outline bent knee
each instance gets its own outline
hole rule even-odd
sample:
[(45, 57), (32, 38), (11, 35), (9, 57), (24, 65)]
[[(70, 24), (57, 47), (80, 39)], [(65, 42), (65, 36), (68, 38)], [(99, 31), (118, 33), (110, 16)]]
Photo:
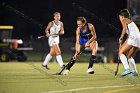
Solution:
[(129, 55), (126, 55), (127, 59), (131, 58), (133, 56)]
[(118, 54), (120, 56), (124, 53), (121, 51), (119, 51)]

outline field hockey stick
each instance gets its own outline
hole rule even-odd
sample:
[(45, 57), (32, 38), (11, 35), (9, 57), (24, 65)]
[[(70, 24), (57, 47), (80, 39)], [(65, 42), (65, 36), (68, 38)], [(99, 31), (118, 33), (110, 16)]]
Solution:
[[(59, 73), (56, 73), (56, 75), (61, 75), (61, 74), (65, 69), (68, 65), (70, 63), (66, 63), (68, 64), (64, 66)], [(80, 51), (80, 52), (76, 54), (76, 56), (80, 55), (84, 50)], [(76, 60), (76, 58), (74, 56), (72, 60)]]
[[(37, 39), (45, 38), (47, 36), (42, 35), (44, 36), (38, 36)], [(59, 34), (49, 34), (49, 36), (57, 36)]]
[(37, 39), (45, 38), (47, 36), (38, 36)]
[[(117, 75), (119, 66), (120, 60), (119, 56), (118, 58), (117, 65), (115, 72), (115, 77)], [(121, 43), (119, 46), (119, 51), (121, 47)]]

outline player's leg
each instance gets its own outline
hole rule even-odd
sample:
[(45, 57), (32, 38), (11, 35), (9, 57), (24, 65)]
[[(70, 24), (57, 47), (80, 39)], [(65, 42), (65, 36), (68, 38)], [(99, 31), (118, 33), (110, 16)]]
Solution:
[(121, 75), (121, 76), (125, 76), (132, 73), (130, 72), (132, 71), (130, 71), (128, 63), (127, 58), (125, 54), (125, 53), (131, 49), (132, 47), (133, 46), (126, 43), (124, 43), (119, 51), (119, 56), (121, 61), (123, 65), (125, 70), (124, 71)]
[(130, 68), (132, 72), (132, 74), (130, 75), (134, 76), (138, 76), (138, 73), (136, 67), (135, 61), (132, 56), (135, 54), (138, 48), (136, 47), (132, 47), (127, 54), (127, 56)]
[(87, 73), (92, 74), (94, 73), (94, 70), (92, 69), (93, 65), (96, 61), (96, 55), (98, 47), (98, 45), (97, 41), (95, 41), (90, 44), (91, 51), (92, 49), (92, 54), (89, 60), (89, 64), (88, 68)]
[(54, 49), (56, 56), (57, 61), (62, 69), (64, 66), (63, 59), (62, 61), (61, 51), (58, 44), (56, 43), (54, 43), (53, 45), (54, 47)]
[(55, 47), (51, 46), (50, 49), (50, 51), (47, 55), (42, 65), (43, 68), (49, 69), (47, 65), (48, 65), (49, 61), (53, 58), (52, 57), (55, 53), (53, 48)]

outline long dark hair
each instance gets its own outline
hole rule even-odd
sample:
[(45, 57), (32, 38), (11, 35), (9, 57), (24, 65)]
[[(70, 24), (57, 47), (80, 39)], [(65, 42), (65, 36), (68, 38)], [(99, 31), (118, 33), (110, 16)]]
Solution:
[(130, 19), (130, 13), (128, 9), (124, 9), (122, 10), (121, 10), (119, 14), (120, 16), (124, 16), (126, 18)]

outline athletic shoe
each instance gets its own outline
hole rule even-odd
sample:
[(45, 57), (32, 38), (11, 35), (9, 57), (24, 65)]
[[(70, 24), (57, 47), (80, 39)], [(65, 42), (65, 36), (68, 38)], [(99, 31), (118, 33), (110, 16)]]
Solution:
[(43, 65), (42, 63), (42, 69), (43, 69), (47, 70), (45, 69), (50, 70), (50, 67), (49, 69), (47, 65)]
[(63, 73), (63, 75), (68, 75), (69, 71), (70, 70), (64, 70)]
[(94, 74), (94, 70), (91, 68), (89, 68), (86, 72), (89, 74)]
[(126, 69), (126, 71), (125, 69), (121, 75), (121, 77), (123, 77), (132, 73), (129, 69)]
[(140, 75), (136, 72), (132, 72), (132, 73), (128, 75), (130, 76), (138, 76)]
[(132, 74), (135, 76), (139, 76), (138, 72), (133, 72)]

